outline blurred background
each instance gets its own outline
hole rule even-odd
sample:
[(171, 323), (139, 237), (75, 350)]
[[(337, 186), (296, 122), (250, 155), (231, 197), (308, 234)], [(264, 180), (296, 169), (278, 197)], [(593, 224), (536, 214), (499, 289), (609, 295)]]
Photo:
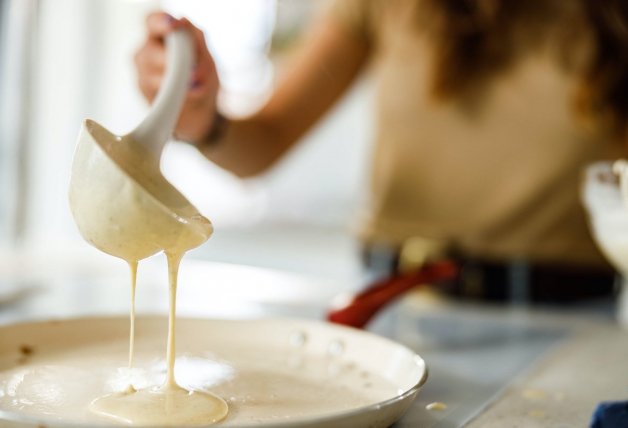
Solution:
[[(90, 117), (119, 135), (134, 129), (148, 108), (137, 87), (133, 55), (144, 37), (144, 18), (149, 12), (162, 8), (177, 16), (186, 16), (205, 31), (209, 46), (214, 54), (224, 89), (219, 102), (232, 115), (245, 115), (263, 104), (290, 59), (308, 22), (325, 3), (306, 0), (120, 0), (98, 1), (70, 0), (0, 0), (0, 231), (0, 246), (4, 254), (36, 254), (47, 261), (105, 257), (82, 241), (71, 218), (67, 198), (70, 168), (76, 137), (83, 120)], [(306, 139), (269, 173), (253, 180), (240, 180), (203, 159), (195, 150), (175, 142), (168, 146), (163, 165), (166, 176), (215, 224), (215, 236), (192, 256), (215, 261), (273, 268), (347, 282), (359, 275), (358, 245), (352, 234), (366, 193), (371, 137), (371, 90), (365, 77)]]

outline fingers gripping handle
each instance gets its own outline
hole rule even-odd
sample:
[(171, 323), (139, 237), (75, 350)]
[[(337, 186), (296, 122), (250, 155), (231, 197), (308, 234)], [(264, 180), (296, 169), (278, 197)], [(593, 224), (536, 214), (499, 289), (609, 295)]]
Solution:
[(134, 140), (142, 145), (159, 159), (166, 143), (172, 134), (182, 107), (188, 87), (188, 82), (194, 61), (193, 40), (189, 33), (184, 30), (178, 30), (166, 36), (166, 68), (163, 80), (156, 97), (147, 115), (135, 130), (131, 132), (131, 136)]

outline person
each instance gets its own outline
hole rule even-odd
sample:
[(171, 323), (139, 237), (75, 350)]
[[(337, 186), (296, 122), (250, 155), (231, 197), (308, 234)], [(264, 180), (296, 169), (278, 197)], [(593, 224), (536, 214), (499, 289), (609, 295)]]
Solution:
[(621, 0), (528, 0), (336, 0), (315, 22), (301, 53), (265, 105), (249, 117), (229, 120), (218, 111), (216, 97), (221, 84), (201, 31), (185, 18), (178, 20), (160, 11), (147, 16), (147, 38), (134, 57), (141, 91), (150, 102), (156, 95), (164, 70), (164, 35), (183, 27), (194, 36), (197, 62), (187, 98), (175, 132), (176, 138), (194, 145), (207, 159), (243, 178), (266, 171), (299, 141), (366, 69), (372, 73), (377, 90), (376, 106), (377, 128), (372, 170), (370, 204), (361, 234), (368, 260), (390, 257), (394, 271), (405, 243), (418, 239), (430, 242), (462, 265), (461, 274), (449, 287), (453, 294), (491, 300), (507, 300), (524, 290), (526, 300), (560, 302), (607, 294), (613, 290), (614, 274), (594, 244), (579, 197), (580, 177), (583, 167), (592, 161), (625, 157), (628, 122), (628, 6)]

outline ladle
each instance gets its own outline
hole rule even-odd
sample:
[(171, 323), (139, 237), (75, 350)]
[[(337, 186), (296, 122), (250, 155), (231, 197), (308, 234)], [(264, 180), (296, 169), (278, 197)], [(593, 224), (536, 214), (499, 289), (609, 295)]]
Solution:
[(82, 236), (90, 243), (102, 251), (129, 261), (137, 261), (163, 250), (177, 252), (196, 247), (205, 241), (212, 232), (212, 226), (185, 197), (164, 178), (159, 167), (160, 158), (164, 147), (174, 128), (183, 103), (193, 62), (193, 47), (190, 35), (183, 29), (166, 36), (167, 66), (163, 83), (149, 112), (142, 122), (127, 135), (117, 136), (92, 120), (85, 120), (80, 131), (72, 167), (69, 197), (72, 214)]

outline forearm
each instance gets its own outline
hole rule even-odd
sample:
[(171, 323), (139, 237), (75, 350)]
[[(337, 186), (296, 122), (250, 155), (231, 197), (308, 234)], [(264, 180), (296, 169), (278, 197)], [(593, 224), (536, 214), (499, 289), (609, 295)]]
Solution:
[(220, 125), (225, 128), (220, 130), (218, 135), (209, 136), (197, 146), (200, 151), (207, 158), (221, 167), (226, 169), (238, 176), (244, 178), (260, 174), (271, 166), (295, 142), (283, 135), (278, 125), (258, 114), (249, 118), (231, 120), (227, 119), (227, 123)]
[(314, 31), (307, 48), (295, 61), (290, 71), (284, 77), (269, 101), (259, 112), (249, 118), (230, 122), (213, 141), (204, 141), (199, 149), (210, 160), (242, 177), (252, 176), (261, 173), (272, 165), (301, 138), (328, 110), (352, 82), (366, 61), (368, 54), (368, 46), (361, 40), (353, 38), (332, 22), (323, 22)]

